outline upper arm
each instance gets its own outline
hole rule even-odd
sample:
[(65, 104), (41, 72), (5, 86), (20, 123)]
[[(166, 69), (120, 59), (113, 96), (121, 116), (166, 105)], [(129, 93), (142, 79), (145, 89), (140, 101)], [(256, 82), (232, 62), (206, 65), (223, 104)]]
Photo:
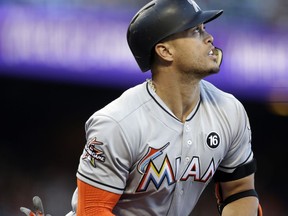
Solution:
[(77, 177), (83, 181), (95, 187), (115, 193), (121, 194), (124, 191), (131, 164), (133, 160), (131, 150), (129, 143), (130, 143), (126, 138), (125, 134), (117, 121), (108, 116), (102, 115), (93, 115), (86, 124), (86, 135), (87, 141), (81, 156), (77, 173)]
[[(214, 179), (216, 183), (215, 188), (215, 194), (217, 199), (218, 209), (220, 213), (227, 204), (230, 207), (225, 208), (225, 212), (234, 212), (230, 215), (236, 215), (236, 213), (241, 215), (251, 215), (246, 212), (252, 212), (252, 216), (254, 211), (258, 205), (258, 196), (255, 190), (254, 181), (254, 174), (256, 171), (256, 163), (255, 159), (247, 163), (238, 167), (231, 173), (226, 173), (219, 170), (215, 176), (214, 175)], [(241, 207), (246, 206), (245, 209)], [(244, 210), (245, 214), (242, 214)], [(261, 213), (257, 215), (262, 215)]]
[(222, 196), (223, 200), (232, 195), (238, 193), (252, 189), (255, 189), (254, 182), (254, 174), (252, 174), (243, 178), (231, 181), (223, 182), (219, 182), (221, 188)]

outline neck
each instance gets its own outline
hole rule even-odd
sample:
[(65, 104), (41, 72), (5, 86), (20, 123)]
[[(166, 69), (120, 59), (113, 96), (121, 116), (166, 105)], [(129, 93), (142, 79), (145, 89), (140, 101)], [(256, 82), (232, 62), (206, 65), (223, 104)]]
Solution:
[(178, 82), (177, 80), (169, 79), (162, 79), (153, 78), (153, 80), (148, 81), (152, 88), (173, 113), (181, 122), (185, 122), (188, 116), (192, 111), (195, 107), (200, 99), (200, 94), (199, 81), (195, 82)]

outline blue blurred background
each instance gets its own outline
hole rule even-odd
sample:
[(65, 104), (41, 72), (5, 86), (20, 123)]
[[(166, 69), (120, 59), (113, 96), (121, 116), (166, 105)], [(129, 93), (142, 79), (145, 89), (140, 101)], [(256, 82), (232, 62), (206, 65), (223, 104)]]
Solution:
[[(76, 185), (76, 173), (79, 157), (85, 142), (84, 123), (91, 114), (118, 96), (126, 89), (150, 77), (150, 73), (140, 72), (126, 42), (126, 32), (128, 24), (134, 14), (149, 0), (0, 0), (0, 65), (1, 131), (0, 142), (2, 148), (0, 158), (0, 216), (23, 215), (19, 210), (20, 206), (32, 207), (32, 197), (37, 194), (42, 198), (48, 213), (57, 216), (65, 215), (70, 209), (71, 197)], [(288, 2), (284, 0), (244, 0), (240, 1), (198, 0), (201, 9), (224, 9), (224, 14), (218, 19), (206, 25), (206, 29), (214, 36), (214, 44), (224, 50), (224, 58), (220, 73), (207, 78), (218, 87), (233, 94), (241, 100), (246, 108), (250, 118), (253, 134), (253, 146), (258, 162), (258, 170), (256, 178), (256, 185), (265, 215), (287, 215), (284, 208), (288, 200), (288, 186), (286, 182), (287, 149), (288, 111), (288, 13)], [(212, 185), (205, 191), (193, 215), (217, 215)]]

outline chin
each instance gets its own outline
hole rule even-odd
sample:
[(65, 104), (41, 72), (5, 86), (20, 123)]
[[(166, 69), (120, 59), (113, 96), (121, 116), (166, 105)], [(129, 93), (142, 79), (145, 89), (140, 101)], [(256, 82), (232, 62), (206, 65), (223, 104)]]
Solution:
[(212, 67), (204, 69), (200, 69), (196, 70), (194, 68), (193, 73), (194, 75), (198, 76), (199, 79), (202, 79), (210, 75), (216, 74), (220, 71), (220, 67), (217, 65), (218, 66), (214, 65)]
[(218, 66), (210, 70), (210, 74), (215, 74), (219, 72), (220, 70), (220, 66), (219, 68)]

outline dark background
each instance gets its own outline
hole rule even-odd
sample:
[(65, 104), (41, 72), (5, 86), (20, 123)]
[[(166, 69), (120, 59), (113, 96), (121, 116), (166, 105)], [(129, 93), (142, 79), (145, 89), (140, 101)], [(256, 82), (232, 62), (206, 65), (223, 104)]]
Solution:
[[(94, 86), (86, 86), (57, 82), (46, 82), (32, 79), (0, 77), (1, 111), (1, 134), (0, 139), (1, 147), (0, 168), (1, 172), (0, 185), (1, 190), (0, 197), (0, 215), (23, 215), (19, 210), (20, 206), (32, 207), (32, 196), (40, 195), (48, 212), (54, 216), (63, 215), (70, 211), (71, 198), (76, 185), (76, 173), (79, 157), (85, 142), (84, 123), (92, 113), (120, 95), (125, 90), (120, 88), (106, 88)], [(272, 114), (269, 104), (259, 101), (251, 101), (244, 98), (238, 98), (243, 102), (250, 118), (253, 136), (253, 147), (258, 163), (258, 171), (256, 177), (256, 185), (264, 211), (264, 215), (287, 215), (284, 208), (287, 203), (288, 186), (286, 182), (287, 148), (287, 135), (288, 117), (282, 117)], [(202, 197), (195, 211), (195, 215), (217, 215), (212, 185), (210, 185)]]

